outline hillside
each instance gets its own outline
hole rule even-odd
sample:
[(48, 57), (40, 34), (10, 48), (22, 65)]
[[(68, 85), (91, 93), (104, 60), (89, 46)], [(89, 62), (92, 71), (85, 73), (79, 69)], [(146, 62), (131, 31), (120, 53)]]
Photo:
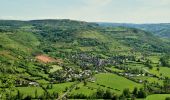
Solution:
[(135, 28), (147, 31), (152, 33), (157, 36), (165, 38), (170, 38), (170, 24), (168, 23), (154, 24), (133, 24), (119, 23), (98, 23), (102, 26), (111, 26), (116, 27), (120, 26), (127, 27)]
[[(146, 77), (150, 77), (157, 81), (160, 77), (162, 82), (165, 77), (169, 77), (168, 72), (170, 63), (169, 56), (170, 47), (169, 43), (164, 41), (151, 33), (153, 31), (148, 32), (140, 29), (123, 27), (118, 26), (114, 27), (104, 27), (95, 23), (91, 23), (71, 20), (40, 20), (24, 21), (4, 20), (0, 20), (0, 91), (6, 91), (3, 93), (1, 92), (2, 98), (10, 99), (14, 96), (16, 99), (23, 98), (30, 96), (35, 99), (40, 98), (57, 98), (64, 97), (68, 91), (67, 98), (79, 98), (79, 96), (85, 95), (90, 98), (91, 94), (84, 94), (79, 90), (86, 91), (90, 91), (92, 94), (99, 90), (95, 88), (101, 87), (104, 91), (109, 89), (119, 96), (124, 90), (124, 88), (129, 88), (131, 92), (135, 87), (140, 88), (145, 84), (140, 81), (139, 77), (130, 77), (127, 75), (136, 75), (140, 74), (141, 78), (143, 74), (151, 75)], [(115, 79), (109, 81), (109, 83), (102, 82), (100, 78), (105, 77), (114, 78), (114, 77), (130, 84), (130, 87), (126, 86), (122, 87), (122, 85), (114, 90), (115, 86), (110, 86)], [(148, 93), (155, 93), (155, 91), (161, 89), (160, 82), (158, 86), (151, 85), (152, 90), (148, 91)], [(160, 73), (154, 70), (159, 67)], [(158, 92), (164, 93), (168, 91), (161, 90)], [(166, 70), (167, 72), (163, 74), (162, 70)], [(146, 83), (150, 85), (149, 79)], [(149, 70), (152, 66), (153, 70)], [(161, 67), (164, 66), (167, 70)], [(96, 79), (96, 82), (92, 82)], [(118, 85), (120, 84), (116, 83), (114, 84)], [(107, 74), (100, 74), (105, 73)], [(81, 93), (83, 94), (76, 94)]]

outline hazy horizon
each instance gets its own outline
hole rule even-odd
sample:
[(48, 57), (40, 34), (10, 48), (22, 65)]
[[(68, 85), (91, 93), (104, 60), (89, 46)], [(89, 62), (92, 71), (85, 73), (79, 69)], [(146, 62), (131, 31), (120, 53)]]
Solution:
[(29, 20), (50, 19), (67, 19), (84, 21), (89, 22), (102, 22), (121, 23), (135, 23), (139, 24), (146, 23), (170, 23), (170, 0), (118, 0), (104, 0), (106, 1), (100, 0), (14, 0), (0, 0), (1, 1), (0, 6), (0, 13), (1, 11), (0, 19), (3, 20)]
[(133, 22), (109, 22), (105, 21), (107, 22), (103, 22), (99, 21), (101, 22), (95, 21), (97, 22), (93, 21), (94, 22), (90, 21), (81, 20), (71, 19), (44, 19), (38, 18), (40, 19), (36, 18), (38, 19), (24, 19), (26, 20), (22, 19), (0, 19), (0, 20), (9, 21), (28, 21), (41, 20), (66, 20), (79, 21), (93, 23), (109, 23), (107, 24), (111, 23), (110, 24), (116, 23), (114, 24), (170, 24), (170, 22), (158, 22), (144, 23), (139, 23), (135, 22), (137, 23)]

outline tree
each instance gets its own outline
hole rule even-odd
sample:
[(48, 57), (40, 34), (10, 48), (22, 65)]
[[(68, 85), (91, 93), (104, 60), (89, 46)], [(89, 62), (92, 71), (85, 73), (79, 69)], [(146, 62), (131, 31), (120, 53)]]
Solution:
[(140, 91), (139, 89), (137, 97), (140, 98), (145, 98), (146, 96), (146, 92), (142, 89), (144, 88), (140, 88)]
[(35, 98), (38, 98), (37, 88), (35, 91)]
[(160, 68), (158, 66), (157, 69), (158, 73), (160, 70)]
[(98, 99), (102, 99), (104, 95), (104, 90), (103, 90), (99, 88), (98, 87), (96, 94), (96, 98)]
[(127, 88), (123, 90), (123, 94), (121, 94), (128, 98), (130, 97), (130, 92), (128, 88)]
[(111, 99), (112, 98), (112, 94), (110, 90), (108, 88), (105, 93), (103, 98), (106, 99)]
[(86, 84), (88, 83), (84, 80), (83, 84), (84, 82), (84, 86), (88, 85)]
[(31, 100), (32, 98), (32, 97), (28, 95), (29, 96), (27, 96), (22, 100)]
[(137, 96), (138, 92), (138, 88), (136, 87), (135, 87), (132, 93), (133, 93), (133, 95)]
[(68, 89), (68, 87), (65, 87), (65, 91), (69, 90)]
[(112, 100), (119, 100), (119, 96), (117, 95), (113, 95)]
[(58, 93), (57, 92), (53, 92), (53, 98), (58, 98)]
[(154, 67), (151, 65), (151, 61), (149, 60), (148, 60), (145, 62), (145, 66), (150, 68), (151, 69)]
[(166, 66), (169, 67), (170, 66), (168, 62), (169, 62), (168, 59), (169, 61), (169, 56), (164, 56), (160, 58), (160, 62), (162, 66)]
[[(11, 91), (12, 91), (14, 87), (14, 82), (15, 84), (13, 77), (12, 76), (8, 76), (4, 74), (1, 76), (0, 75), (1, 84), (1, 88), (3, 89), (0, 90), (0, 94), (3, 98), (3, 94), (8, 94), (5, 96), (9, 95), (11, 95)], [(10, 96), (8, 96), (8, 97), (9, 97)]]
[(166, 77), (164, 81), (162, 82), (164, 83), (163, 86), (165, 92), (170, 92), (170, 79)]
[(46, 89), (50, 89), (50, 85), (48, 84), (46, 87)]
[(20, 92), (18, 89), (16, 97), (17, 100), (21, 100), (23, 98), (23, 94), (21, 93)]
[(170, 100), (170, 97), (166, 97), (165, 100)]

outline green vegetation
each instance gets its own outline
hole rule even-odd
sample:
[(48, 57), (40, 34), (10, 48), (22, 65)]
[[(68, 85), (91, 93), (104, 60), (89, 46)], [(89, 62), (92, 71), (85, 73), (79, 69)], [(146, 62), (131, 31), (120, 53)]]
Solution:
[(128, 88), (132, 91), (134, 88), (135, 87), (141, 88), (140, 87), (142, 86), (140, 84), (136, 83), (125, 78), (117, 75), (111, 74), (103, 73), (101, 74), (96, 74), (95, 79), (96, 77), (96, 83), (102, 85), (112, 88), (116, 90), (124, 91), (123, 90), (123, 89)]
[(78, 84), (76, 88), (70, 93), (74, 94), (78, 94), (80, 93), (86, 96), (90, 96), (96, 92), (98, 88), (105, 90), (109, 89), (111, 91), (120, 95), (123, 91), (125, 88), (129, 88), (131, 92), (135, 87), (141, 88), (143, 86), (139, 84), (129, 80), (123, 77), (115, 75), (116, 74), (104, 73), (99, 73), (101, 74), (96, 74), (94, 78), (96, 80), (92, 82), (88, 82), (86, 85), (83, 83)]
[(75, 84), (72, 82), (66, 82), (68, 83), (55, 84), (52, 85), (52, 89), (47, 90), (52, 93), (52, 92), (56, 92), (61, 93), (65, 91), (70, 87), (71, 87), (71, 85)]
[(153, 94), (155, 95), (151, 95), (146, 98), (146, 100), (166, 100), (167, 97), (170, 97), (170, 94)]
[(84, 84), (85, 83), (79, 83), (81, 84), (76, 85), (78, 86), (70, 93), (74, 95), (75, 94), (82, 94), (86, 96), (90, 96), (90, 95), (95, 93), (97, 89), (94, 87), (94, 88), (89, 86), (91, 86), (90, 82), (89, 84), (88, 82), (86, 87)]
[[(44, 91), (41, 87), (17, 87), (16, 89), (19, 91), (21, 91), (19, 92), (23, 94), (23, 98), (24, 97), (28, 96), (35, 97), (35, 93), (37, 92), (37, 96), (39, 96), (43, 95)], [(16, 92), (16, 94), (17, 94), (17, 93)]]
[(52, 72), (54, 72), (63, 68), (57, 65), (52, 65), (51, 67), (53, 68), (49, 71)]
[(96, 23), (92, 23), (69, 20), (43, 20), (21, 21), (12, 21), (0, 20), (0, 99), (78, 99), (114, 99), (112, 100), (137, 99), (152, 98), (151, 96), (157, 94), (170, 94), (170, 58), (169, 56), (170, 46), (168, 41), (158, 37), (149, 32), (133, 28), (121, 27), (105, 27), (101, 26)]

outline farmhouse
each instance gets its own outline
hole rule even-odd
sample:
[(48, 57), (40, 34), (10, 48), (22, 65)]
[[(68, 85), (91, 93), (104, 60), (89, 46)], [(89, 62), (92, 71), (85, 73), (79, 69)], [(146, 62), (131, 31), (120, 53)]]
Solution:
[(36, 82), (30, 82), (29, 85), (32, 86), (38, 86), (40, 85)]

